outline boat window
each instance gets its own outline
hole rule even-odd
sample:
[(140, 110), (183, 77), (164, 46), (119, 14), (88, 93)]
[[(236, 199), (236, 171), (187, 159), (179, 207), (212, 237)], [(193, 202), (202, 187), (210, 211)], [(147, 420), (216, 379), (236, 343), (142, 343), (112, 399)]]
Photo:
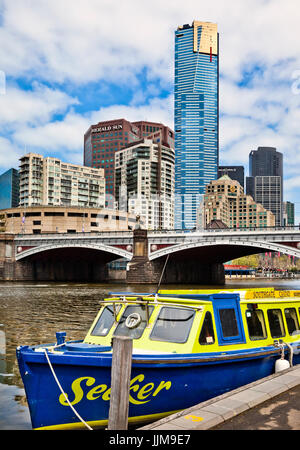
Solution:
[(289, 334), (291, 335), (298, 334), (300, 333), (299, 328), (299, 324), (297, 316), (296, 309), (294, 308), (287, 308), (284, 310)]
[(199, 343), (202, 345), (209, 345), (214, 343), (215, 341), (213, 326), (212, 316), (210, 312), (208, 310), (205, 315), (201, 331), (199, 338)]
[(126, 308), (121, 317), (114, 333), (114, 336), (125, 336), (137, 339), (141, 337), (144, 330), (147, 324), (147, 320), (150, 318), (154, 308), (153, 306), (139, 305), (130, 305), (126, 307)]
[(273, 338), (277, 338), (285, 336), (284, 324), (283, 323), (282, 313), (280, 309), (272, 309), (267, 311), (269, 323), (271, 334)]
[(181, 308), (169, 307), (162, 307), (151, 334), (150, 339), (155, 340), (171, 342), (178, 343), (184, 343), (187, 341), (194, 318), (195, 312), (194, 310)]
[(239, 336), (239, 332), (236, 318), (235, 309), (231, 308), (225, 308), (223, 309), (219, 309), (220, 322), (221, 322), (223, 336), (226, 338), (227, 337)]
[(121, 305), (118, 304), (114, 306), (112, 305), (105, 306), (99, 318), (92, 331), (91, 335), (94, 336), (106, 336), (109, 332), (115, 320), (115, 315), (117, 315), (120, 310), (121, 306)]
[(254, 340), (265, 339), (267, 336), (264, 318), (263, 311), (261, 310), (255, 309), (257, 310), (247, 310), (246, 313), (246, 317), (248, 328), (249, 336), (251, 340)]

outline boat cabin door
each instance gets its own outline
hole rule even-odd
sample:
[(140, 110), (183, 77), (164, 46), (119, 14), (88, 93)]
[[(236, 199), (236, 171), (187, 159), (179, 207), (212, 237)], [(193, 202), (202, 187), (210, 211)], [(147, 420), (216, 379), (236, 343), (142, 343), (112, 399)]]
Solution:
[(238, 344), (246, 342), (245, 338), (240, 307), (240, 298), (238, 294), (214, 294), (212, 297), (215, 320), (219, 344), (222, 345)]

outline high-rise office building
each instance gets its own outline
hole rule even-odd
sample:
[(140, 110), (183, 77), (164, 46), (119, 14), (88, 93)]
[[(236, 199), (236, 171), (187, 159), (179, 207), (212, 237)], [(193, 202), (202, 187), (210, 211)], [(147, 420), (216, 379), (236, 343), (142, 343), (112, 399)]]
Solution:
[(12, 168), (7, 171), (0, 176), (0, 209), (5, 209), (13, 207), (17, 207), (19, 203), (19, 175), (18, 170)]
[(114, 207), (115, 191), (115, 153), (129, 144), (134, 143), (145, 137), (156, 133), (160, 135), (163, 143), (169, 147), (174, 148), (174, 132), (168, 127), (160, 123), (145, 121), (133, 122), (123, 119), (103, 121), (95, 125), (91, 125), (84, 136), (84, 165), (91, 167), (104, 169), (106, 184), (106, 206)]
[(250, 151), (249, 160), (249, 175), (252, 176), (283, 176), (283, 157), (282, 153), (278, 152), (275, 147), (258, 147), (258, 149)]
[(114, 197), (114, 178), (115, 166), (114, 164), (115, 152), (126, 146), (129, 143), (134, 142), (140, 139), (140, 133), (139, 128), (135, 126), (130, 122), (124, 119), (102, 121), (95, 125), (91, 125), (84, 136), (84, 165), (89, 167), (105, 169), (104, 170), (106, 185), (106, 193), (107, 197), (106, 201), (106, 205), (112, 207), (113, 203), (110, 196)]
[(270, 211), (265, 209), (261, 204), (254, 202), (251, 196), (245, 195), (242, 187), (239, 182), (230, 178), (226, 174), (216, 181), (212, 181), (206, 188), (206, 193), (204, 197), (204, 221), (203, 225), (206, 229), (214, 222), (219, 221), (228, 227), (236, 229), (243, 228), (265, 228), (275, 225), (275, 215)]
[(272, 147), (258, 147), (258, 149), (250, 151), (249, 160), (249, 177), (246, 178), (246, 189), (247, 195), (251, 195), (256, 202), (260, 203), (268, 210), (272, 211), (275, 216), (275, 226), (281, 226), (283, 222), (283, 155), (274, 148)]
[(232, 180), (235, 180), (239, 182), (239, 183), (242, 187), (244, 190), (244, 167), (242, 166), (219, 166), (218, 171), (218, 178), (220, 178), (225, 175), (229, 176)]
[(153, 139), (157, 143), (159, 138), (161, 142), (164, 146), (174, 149), (175, 143), (175, 135), (173, 130), (166, 126), (160, 123), (145, 121), (140, 121), (136, 122), (133, 122), (134, 126), (135, 126), (139, 129), (140, 139), (146, 138)]
[(219, 52), (217, 25), (213, 23), (194, 21), (192, 25), (182, 25), (175, 32), (175, 82), (174, 87), (175, 105), (174, 117), (175, 131), (175, 193), (176, 197), (175, 206), (175, 222), (177, 228), (192, 228), (196, 225), (197, 217), (197, 211), (201, 198), (205, 192), (205, 186), (217, 178), (219, 151)]
[(295, 224), (295, 207), (294, 203), (287, 201), (285, 202), (283, 202), (283, 226), (294, 226)]

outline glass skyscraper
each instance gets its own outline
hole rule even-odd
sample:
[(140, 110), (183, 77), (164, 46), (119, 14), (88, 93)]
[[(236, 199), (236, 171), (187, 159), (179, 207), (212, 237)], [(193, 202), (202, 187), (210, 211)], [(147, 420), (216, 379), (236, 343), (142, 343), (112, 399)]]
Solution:
[(13, 168), (7, 171), (0, 176), (0, 209), (5, 209), (19, 206), (19, 171)]
[(219, 139), (219, 51), (217, 25), (212, 23), (194, 21), (192, 25), (184, 25), (175, 30), (175, 87), (174, 91), (175, 101), (174, 122), (175, 128), (175, 228), (185, 229), (194, 228), (197, 221), (197, 213), (201, 198), (205, 192), (205, 186), (218, 177)]

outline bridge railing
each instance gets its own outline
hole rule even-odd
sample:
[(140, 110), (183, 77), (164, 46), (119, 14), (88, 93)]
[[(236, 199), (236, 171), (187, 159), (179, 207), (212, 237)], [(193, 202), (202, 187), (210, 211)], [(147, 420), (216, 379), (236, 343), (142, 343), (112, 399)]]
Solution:
[[(232, 228), (228, 228), (194, 229), (165, 229), (161, 230), (153, 229), (148, 229), (149, 234), (163, 235), (170, 234), (179, 234), (202, 233), (226, 233), (257, 232), (262, 232), (260, 233), (275, 231), (300, 231), (300, 225), (298, 226), (284, 226), (262, 227), (250, 227)], [(132, 237), (133, 233), (133, 230), (111, 230), (107, 231), (87, 232), (65, 233), (56, 232), (35, 234), (23, 233), (19, 233), (15, 235), (16, 238), (33, 237), (39, 238), (40, 237), (51, 237), (55, 236), (68, 237), (90, 237), (111, 236), (115, 236)]]
[(218, 228), (208, 229), (210, 228), (203, 229), (197, 228), (190, 229), (156, 230), (148, 230), (148, 234), (167, 234), (176, 233), (180, 234), (185, 233), (183, 234), (192, 233), (211, 233), (222, 232), (226, 233), (235, 232), (258, 232), (283, 231), (300, 231), (300, 225), (298, 226), (283, 226), (261, 227), (252, 227), (230, 228)]
[(19, 233), (15, 235), (15, 238), (34, 237), (38, 238), (45, 237), (53, 237), (57, 236), (64, 237), (97, 237), (105, 235), (105, 236), (109, 235), (110, 236), (122, 236), (126, 237), (128, 236), (132, 237), (133, 233), (132, 229), (127, 231), (122, 230), (122, 231), (118, 230), (114, 231), (110, 230), (112, 231), (92, 232), (83, 232), (69, 233), (63, 232), (41, 233), (37, 233), (39, 234), (33, 233)]

